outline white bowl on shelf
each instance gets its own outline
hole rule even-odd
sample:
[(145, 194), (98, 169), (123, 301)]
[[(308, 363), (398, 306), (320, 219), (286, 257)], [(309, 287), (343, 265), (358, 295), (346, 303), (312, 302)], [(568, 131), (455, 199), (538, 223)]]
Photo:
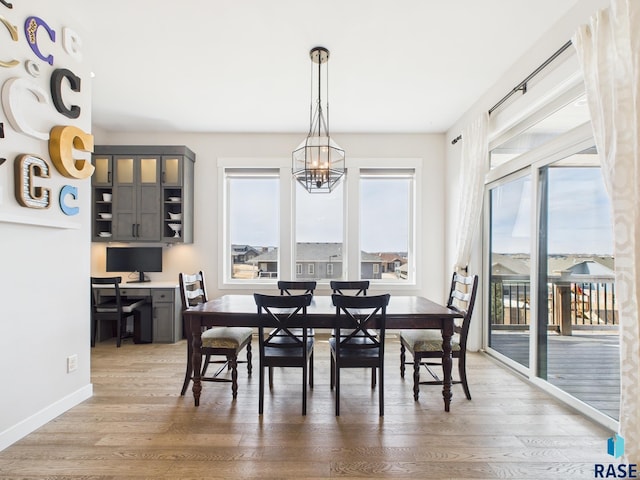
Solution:
[(99, 237), (104, 237), (102, 238), (110, 237), (112, 236), (111, 232), (100, 232), (98, 233)]
[(168, 224), (168, 227), (172, 230), (174, 231), (174, 238), (179, 238), (180, 236), (180, 232), (182, 228), (182, 225), (180, 224), (175, 224), (171, 223), (173, 224)]
[(100, 218), (105, 219), (112, 219), (112, 213), (99, 213)]
[(181, 197), (168, 197), (168, 200), (171, 202), (179, 202), (181, 201)]
[(182, 216), (182, 213), (176, 213), (168, 212), (169, 218), (171, 220), (181, 220)]
[(112, 194), (110, 193), (102, 193), (103, 201), (107, 202), (111, 202), (112, 200)]

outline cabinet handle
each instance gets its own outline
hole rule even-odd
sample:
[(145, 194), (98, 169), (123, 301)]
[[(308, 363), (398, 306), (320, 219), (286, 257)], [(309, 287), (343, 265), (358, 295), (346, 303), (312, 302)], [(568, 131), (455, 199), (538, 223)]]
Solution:
[(135, 227), (136, 229), (136, 224), (132, 224), (132, 237), (135, 237), (136, 236)]
[(111, 181), (111, 171), (108, 171), (107, 175), (107, 179), (108, 183), (111, 183), (112, 179)]
[(166, 183), (166, 173), (164, 170), (162, 173), (162, 183)]
[(138, 237), (140, 236), (139, 233), (139, 228), (140, 224), (136, 224), (136, 235), (134, 236)]

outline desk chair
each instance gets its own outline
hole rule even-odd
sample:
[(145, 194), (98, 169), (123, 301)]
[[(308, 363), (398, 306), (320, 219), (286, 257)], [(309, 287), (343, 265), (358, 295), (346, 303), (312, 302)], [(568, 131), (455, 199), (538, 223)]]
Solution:
[[(329, 339), (329, 343), (331, 354), (331, 388), (335, 387), (335, 415), (340, 416), (340, 369), (345, 368), (370, 368), (379, 370), (379, 415), (384, 416), (384, 352), (386, 313), (386, 308), (390, 298), (390, 294), (371, 296), (351, 296), (332, 294), (332, 303), (336, 306), (335, 335)], [(378, 329), (377, 335), (371, 333), (374, 328)]]
[[(300, 328), (301, 334), (294, 333), (290, 327), (293, 320), (298, 324), (305, 324), (307, 309), (311, 302), (312, 294), (269, 296), (255, 293), (254, 298), (261, 319), (259, 331), (260, 368), (259, 391), (259, 414), (263, 415), (264, 399), (264, 369), (269, 367), (269, 373), (273, 367), (297, 367), (302, 369), (302, 415), (306, 415), (307, 403), (307, 374), (313, 371), (313, 356), (314, 338), (308, 335), (308, 328)], [(265, 334), (263, 317), (267, 318), (274, 328), (269, 334)], [(270, 374), (270, 389), (273, 388), (272, 378)], [(312, 388), (312, 380), (309, 384)]]
[[(119, 285), (122, 281), (122, 277), (90, 277), (91, 307), (91, 347), (95, 347), (97, 333), (101, 328), (102, 322), (110, 322), (115, 323), (116, 346), (120, 347), (123, 338), (128, 338), (126, 334), (126, 325), (127, 319), (133, 317), (134, 321), (134, 329), (137, 322), (140, 322), (140, 312), (138, 309), (145, 304), (145, 300), (141, 299), (129, 301), (122, 297)], [(100, 296), (96, 290), (100, 288), (112, 288), (114, 292), (114, 296)]]
[[(246, 346), (248, 375), (251, 375), (252, 369), (251, 356), (251, 341), (253, 333), (253, 329), (249, 327), (214, 327), (203, 331), (201, 351), (205, 358), (201, 374), (201, 381), (220, 382), (232, 382), (232, 398), (237, 398), (237, 356)], [(206, 287), (203, 271), (193, 274), (179, 273), (179, 279), (183, 313), (189, 307), (194, 306), (207, 301)], [(181, 393), (184, 395), (192, 378), (193, 371), (190, 367), (193, 352), (192, 337), (183, 317), (183, 327), (187, 340), (187, 367)], [(211, 377), (204, 376), (210, 363), (223, 364)], [(218, 376), (226, 367), (231, 370), (231, 379)], [(212, 360), (211, 356), (224, 356), (226, 360)]]
[[(443, 385), (443, 382), (429, 366), (442, 366), (442, 336), (440, 331), (431, 329), (400, 330), (401, 352), (400, 350), (401, 375), (404, 379), (405, 365), (413, 363), (414, 367), (413, 380), (414, 400), (418, 401), (420, 384)], [(459, 379), (450, 381), (453, 384), (462, 384), (467, 399), (471, 401), (466, 372), (466, 354), (467, 338), (475, 300), (478, 282), (478, 275), (464, 276), (454, 272), (452, 278), (447, 307), (463, 314), (462, 325), (456, 327), (451, 341), (452, 345), (452, 358), (458, 359)], [(430, 381), (420, 381), (420, 365), (424, 365), (434, 379)], [(406, 349), (413, 355), (413, 362), (405, 362)], [(426, 358), (430, 361), (422, 361)]]

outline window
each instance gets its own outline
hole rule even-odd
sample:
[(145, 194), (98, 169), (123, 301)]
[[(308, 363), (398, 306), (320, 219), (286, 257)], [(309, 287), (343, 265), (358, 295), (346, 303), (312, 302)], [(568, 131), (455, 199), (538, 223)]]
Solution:
[[(343, 258), (342, 254), (344, 233), (343, 228), (343, 221), (344, 203), (343, 199), (344, 183), (338, 184), (334, 190), (329, 193), (319, 193), (311, 194), (302, 187), (299, 182), (295, 182), (295, 216), (296, 220), (295, 227), (296, 236), (295, 251), (295, 258), (297, 262), (309, 263), (307, 273), (309, 279), (318, 280), (333, 278), (340, 278), (343, 270), (342, 266)], [(326, 269), (330, 262), (332, 266), (331, 274)]]
[(279, 214), (279, 179), (276, 172), (229, 170), (226, 175), (228, 234), (227, 244), (228, 278), (234, 280), (251, 280), (263, 278), (276, 278), (278, 274)]
[(311, 279), (327, 284), (330, 279), (367, 279), (388, 285), (416, 285), (414, 246), (416, 242), (418, 197), (421, 159), (352, 159), (347, 162), (347, 175), (331, 193), (311, 194), (296, 183), (292, 176), (290, 163), (282, 159), (221, 159), (217, 160), (220, 177), (220, 216), (224, 218), (220, 244), (220, 263), (225, 265), (220, 274), (220, 288), (251, 288), (256, 284), (275, 283), (277, 279)]
[(361, 279), (381, 279), (387, 281), (408, 281), (411, 270), (408, 267), (410, 263), (409, 253), (412, 234), (413, 190), (413, 172), (409, 170), (405, 171), (362, 170), (361, 175), (360, 197)]

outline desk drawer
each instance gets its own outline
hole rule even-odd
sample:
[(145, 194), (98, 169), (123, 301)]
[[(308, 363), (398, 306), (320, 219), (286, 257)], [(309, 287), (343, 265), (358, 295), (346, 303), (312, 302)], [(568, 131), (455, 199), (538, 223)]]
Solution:
[(174, 302), (174, 290), (168, 289), (154, 289), (151, 293), (153, 303), (160, 302)]
[(144, 297), (148, 297), (152, 294), (150, 289), (128, 288), (121, 288), (120, 291), (121, 295), (131, 298)]

